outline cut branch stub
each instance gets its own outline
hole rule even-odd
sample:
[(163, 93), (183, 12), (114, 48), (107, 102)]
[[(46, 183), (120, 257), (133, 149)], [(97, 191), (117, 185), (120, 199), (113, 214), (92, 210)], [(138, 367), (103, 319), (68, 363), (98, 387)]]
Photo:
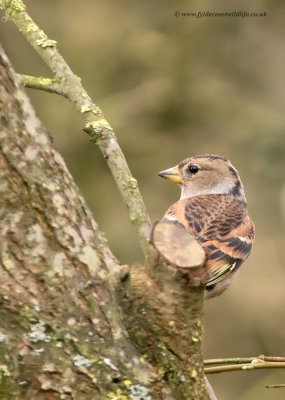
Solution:
[[(189, 274), (189, 277), (193, 279), (193, 283), (205, 283), (206, 279), (205, 266), (206, 256), (204, 250), (191, 233), (186, 230), (183, 226), (172, 222), (155, 222), (152, 228), (150, 242), (167, 263), (177, 267), (183, 272)], [(198, 277), (199, 282), (196, 281)]]

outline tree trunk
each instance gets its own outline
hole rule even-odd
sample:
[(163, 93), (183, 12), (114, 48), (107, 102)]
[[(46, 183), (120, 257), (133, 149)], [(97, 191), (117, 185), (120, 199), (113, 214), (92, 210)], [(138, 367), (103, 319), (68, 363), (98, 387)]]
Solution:
[(39, 121), (6, 56), (0, 47), (0, 265), (1, 269), (0, 282), (1, 314), (0, 335), (0, 399), (77, 399), (145, 400), (156, 399), (206, 399), (201, 348), (201, 315), (203, 288), (199, 286), (189, 290), (189, 279), (182, 273), (158, 259), (155, 251), (151, 251), (148, 268), (138, 267), (127, 270), (121, 267), (109, 248), (63, 161), (53, 146), (52, 140)]

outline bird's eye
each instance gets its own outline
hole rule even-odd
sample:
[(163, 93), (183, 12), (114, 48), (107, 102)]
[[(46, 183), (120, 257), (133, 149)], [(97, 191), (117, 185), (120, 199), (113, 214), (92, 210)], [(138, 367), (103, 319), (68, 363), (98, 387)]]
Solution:
[(192, 174), (196, 174), (198, 172), (199, 168), (197, 165), (191, 165), (188, 167), (188, 171)]

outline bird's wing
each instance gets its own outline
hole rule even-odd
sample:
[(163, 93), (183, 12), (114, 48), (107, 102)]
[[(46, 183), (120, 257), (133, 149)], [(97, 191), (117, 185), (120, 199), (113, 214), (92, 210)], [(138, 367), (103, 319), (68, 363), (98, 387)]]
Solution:
[(214, 285), (227, 277), (236, 269), (237, 269), (250, 253), (254, 237), (254, 226), (247, 213), (246, 204), (228, 195), (202, 195), (186, 199), (180, 200), (173, 204), (165, 214), (164, 219), (179, 223), (192, 233), (202, 245), (206, 252), (207, 256), (207, 260), (210, 276), (207, 286)]

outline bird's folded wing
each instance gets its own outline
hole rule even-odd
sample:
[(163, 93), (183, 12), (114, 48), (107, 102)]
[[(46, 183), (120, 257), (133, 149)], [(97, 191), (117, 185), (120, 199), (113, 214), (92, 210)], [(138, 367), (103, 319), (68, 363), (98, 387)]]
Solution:
[(210, 271), (212, 272), (208, 281), (206, 287), (209, 286), (214, 285), (230, 276), (232, 272), (236, 267), (236, 262), (232, 263), (234, 264), (225, 264), (219, 267), (217, 267), (214, 271)]
[(207, 286), (215, 284), (228, 277), (234, 270), (238, 268), (241, 264), (248, 256), (251, 250), (252, 244), (251, 230), (250, 229), (247, 236), (234, 236), (223, 239), (221, 238), (215, 240), (211, 240), (203, 243), (205, 250), (208, 255), (208, 259), (210, 272), (210, 277)]

